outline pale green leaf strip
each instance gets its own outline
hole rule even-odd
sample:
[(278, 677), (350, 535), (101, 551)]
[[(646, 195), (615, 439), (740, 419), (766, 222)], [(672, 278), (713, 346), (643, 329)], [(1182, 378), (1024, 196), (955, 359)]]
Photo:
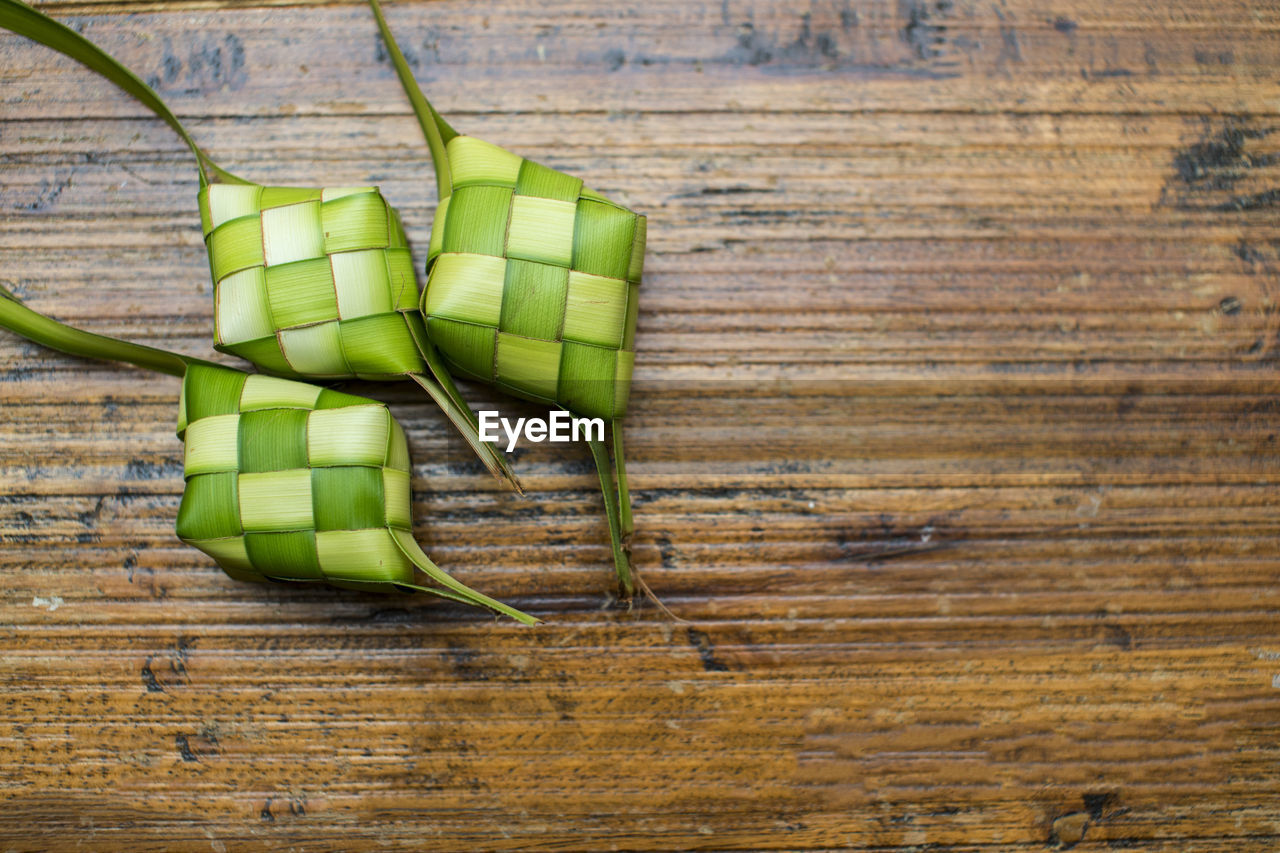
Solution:
[(239, 470), (238, 440), (240, 414), (228, 414), (204, 418), (193, 423), (189, 426), (184, 437), (184, 476), (189, 478), (195, 475)]
[(446, 415), (457, 430), (495, 478), (508, 480), (518, 494), (524, 494), (522, 485), (500, 452), (496, 450), (492, 444), (482, 441), (479, 436), (478, 422), (468, 406), (464, 404), (459, 405), (431, 378), (415, 374), (411, 376), (433, 399)]
[[(446, 596), (472, 604), (488, 607), (496, 612), (510, 617), (526, 625), (534, 625), (541, 621), (536, 618), (473, 590), (450, 576), (433, 563), (421, 549), (410, 533), (406, 531), (393, 529), (391, 534), (407, 558), (432, 580), (447, 590), (454, 592), (457, 596)], [(423, 591), (435, 591), (428, 588)]]
[(627, 316), (627, 297), (629, 286), (624, 280), (569, 270), (567, 300), (564, 307), (563, 335), (565, 339), (616, 349), (622, 346)]
[(634, 593), (635, 584), (629, 557), (624, 548), (619, 510), (612, 480), (612, 468), (607, 447), (602, 441), (592, 440), (588, 442), (596, 467), (606, 508), (612, 550), (617, 577), (622, 591), (629, 599)]
[(496, 373), (504, 381), (520, 388), (531, 395), (547, 400), (556, 400), (563, 343), (558, 341), (543, 341), (499, 332), (497, 336), (496, 353)]
[(622, 421), (614, 421), (611, 425), (613, 445), (614, 472), (616, 478), (620, 516), (620, 527), (621, 535), (625, 544), (634, 531), (632, 508), (625, 465), (625, 456), (622, 435)]
[(488, 185), (515, 188), (519, 179), (524, 159), (520, 156), (496, 145), (472, 136), (460, 135), (449, 141), (447, 151), (453, 175), (453, 188), (475, 185)]
[(372, 404), (312, 411), (309, 416), (307, 435), (309, 464), (313, 466), (356, 465), (381, 466), (387, 461), (392, 417), (384, 405)]
[(311, 486), (311, 474), (309, 469), (294, 469), (286, 471), (240, 474), (238, 478), (240, 520), (245, 531), (282, 531), (311, 529), (315, 527)]
[(405, 583), (413, 579), (412, 563), (401, 553), (398, 545), (388, 529), (384, 527), (358, 530), (330, 530), (316, 533), (316, 543), (321, 567), (327, 580)]

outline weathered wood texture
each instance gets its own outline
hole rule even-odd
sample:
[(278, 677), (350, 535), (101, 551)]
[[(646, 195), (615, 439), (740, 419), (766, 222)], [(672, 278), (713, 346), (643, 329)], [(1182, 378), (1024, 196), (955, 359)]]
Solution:
[[(1277, 364), (1280, 348), (1280, 11), (1274, 3), (1050, 0), (656, 0), (647, 4), (546, 0), (400, 2), (387, 10), (432, 96), (460, 128), (576, 174), (652, 217), (630, 439), (641, 571), (685, 623), (615, 606), (593, 476), (581, 448), (526, 448), (516, 461), (532, 497), (503, 494), (465, 454), (425, 399), (400, 386), (360, 387), (391, 402), (411, 433), (419, 537), (459, 577), (547, 619), (533, 631), (439, 602), (235, 584), (172, 536), (181, 472), (173, 379), (63, 358), (0, 334), (1, 847), (5, 849), (742, 849), (771, 848), (1248, 851), (1280, 846), (1280, 549)], [(45, 49), (0, 35), (0, 279), (39, 308), (92, 329), (208, 356), (210, 289), (195, 212), (193, 160), (169, 131), (105, 82)], [(300, 185), (378, 183), (401, 209), (416, 247), (425, 247), (435, 200), (423, 144), (363, 6), (175, 0), (46, 4), (156, 84), (221, 163), (259, 181)]]

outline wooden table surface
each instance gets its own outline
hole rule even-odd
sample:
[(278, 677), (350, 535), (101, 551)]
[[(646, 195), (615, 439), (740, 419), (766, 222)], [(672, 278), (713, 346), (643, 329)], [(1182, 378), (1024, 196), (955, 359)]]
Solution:
[[(389, 5), (387, 13), (428, 91), (456, 127), (567, 171), (651, 217), (628, 439), (638, 527), (635, 562), (679, 620), (613, 600), (600, 501), (583, 447), (528, 445), (515, 456), (530, 497), (506, 494), (468, 456), (424, 396), (403, 385), (353, 386), (390, 402), (410, 434), (418, 539), (459, 578), (547, 620), (534, 630), (438, 601), (235, 583), (172, 534), (182, 484), (175, 379), (61, 356), (0, 334), (0, 850), (722, 849), (1263, 851), (1280, 846), (1280, 405), (1280, 10), (1275, 3), (1131, 0), (653, 0), (438, 0)], [(169, 130), (109, 84), (52, 51), (0, 35), (0, 281), (37, 308), (96, 331), (209, 357), (210, 283), (196, 212), (194, 159)], [(265, 184), (379, 184), (402, 212), (418, 255), (424, 254), (435, 202), (425, 147), (363, 5), (267, 0), (66, 1), (44, 4), (151, 81), (221, 164)], [(476, 405), (501, 398), (467, 386)]]

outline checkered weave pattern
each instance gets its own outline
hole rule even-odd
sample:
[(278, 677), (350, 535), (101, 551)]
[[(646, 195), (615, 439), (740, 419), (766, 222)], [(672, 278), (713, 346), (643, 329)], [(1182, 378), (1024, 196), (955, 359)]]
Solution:
[(199, 202), (215, 293), (215, 349), (242, 357), (274, 375), (323, 379), (358, 378), (387, 381), (427, 370), (407, 324), (420, 322), (414, 267), (400, 218), (376, 188), (301, 189), (239, 184), (211, 184), (200, 189)]
[(177, 520), (178, 537), (212, 557), (230, 576), (242, 580), (322, 581), (342, 587), (386, 591), (413, 581), (414, 567), (395, 538), (413, 538), (410, 511), (410, 462), (405, 434), (384, 404), (299, 382), (193, 365), (183, 383), (179, 435), (183, 440), (185, 489)]
[(518, 396), (563, 407), (579, 415), (614, 420), (625, 414), (633, 368), (638, 293), (645, 249), (645, 218), (584, 187), (582, 180), (538, 164), (474, 137), (455, 136), (446, 144), (453, 188), (439, 205), (432, 232), (422, 310), (430, 337), (455, 372), (492, 384)]
[[(177, 516), (178, 538), (211, 556), (231, 578), (248, 581), (322, 582), (337, 587), (377, 592), (420, 591), (487, 608), (530, 625), (538, 620), (467, 587), (441, 570), (423, 553), (412, 535), (410, 461), (405, 433), (384, 404), (305, 383), (232, 370), (200, 362), (188, 364), (181, 389), (178, 435), (184, 442), (184, 492)], [(414, 584), (415, 567), (436, 583), (430, 587)]]

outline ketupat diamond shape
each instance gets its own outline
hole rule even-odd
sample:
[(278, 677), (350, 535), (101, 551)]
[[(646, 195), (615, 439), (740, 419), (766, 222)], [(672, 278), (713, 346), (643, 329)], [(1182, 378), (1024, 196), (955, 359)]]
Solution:
[(453, 186), (436, 211), (428, 259), (428, 281), (421, 302), (430, 337), (453, 370), (526, 398), (561, 406), (580, 415), (614, 420), (625, 414), (633, 368), (638, 293), (645, 247), (645, 218), (584, 187), (582, 180), (533, 162), (477, 138), (458, 135), (446, 144)]
[(429, 337), (452, 369), (525, 398), (560, 406), (576, 414), (609, 420), (613, 459), (602, 440), (588, 440), (604, 497), (616, 572), (623, 594), (630, 597), (636, 586), (626, 544), (633, 527), (620, 424), (630, 398), (639, 291), (646, 239), (646, 219), (584, 187), (581, 180), (533, 162), (491, 144), (459, 134), (426, 100), (376, 0), (369, 1), (389, 56), (425, 136), (435, 173), (439, 203), (433, 228), (422, 307)]
[(199, 202), (215, 292), (215, 348), (244, 358), (273, 373), (289, 377), (391, 379), (428, 371), (408, 325), (417, 322), (418, 292), (413, 263), (399, 216), (376, 188), (301, 189), (239, 184), (214, 184), (201, 188)]
[(213, 557), (228, 574), (240, 580), (322, 581), (346, 587), (387, 591), (390, 584), (413, 582), (413, 566), (392, 537), (411, 536), (409, 454), (403, 431), (384, 404), (304, 383), (194, 365), (184, 379), (178, 434), (183, 441), (185, 490), (177, 519), (178, 538)]
[[(184, 491), (177, 518), (177, 537), (212, 557), (226, 573), (237, 580), (318, 582), (349, 589), (383, 592), (422, 590), (493, 609), (530, 625), (535, 619), (462, 585), (433, 564), (420, 549), (412, 533), (410, 458), (405, 434), (385, 404), (305, 383), (196, 363), (187, 368), (182, 387), (177, 435), (184, 441)], [(416, 566), (440, 586), (425, 588), (414, 584)]]

